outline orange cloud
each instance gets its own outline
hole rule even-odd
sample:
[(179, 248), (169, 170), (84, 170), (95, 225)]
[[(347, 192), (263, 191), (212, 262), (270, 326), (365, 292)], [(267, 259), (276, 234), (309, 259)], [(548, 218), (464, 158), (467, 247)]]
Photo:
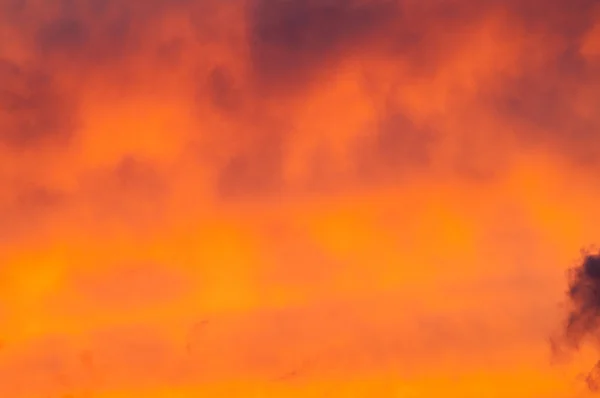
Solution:
[(586, 384), (577, 383), (576, 372), (591, 367), (596, 356), (585, 348), (573, 363), (552, 368), (546, 338), (560, 323), (565, 271), (580, 247), (596, 242), (598, 146), (599, 9), (595, 0), (510, 1), (322, 0), (238, 0), (226, 1), (150, 0), (133, 4), (116, 0), (0, 1), (0, 359), (0, 395), (10, 397), (79, 395), (112, 396), (300, 396), (352, 394), (356, 396), (571, 396)]

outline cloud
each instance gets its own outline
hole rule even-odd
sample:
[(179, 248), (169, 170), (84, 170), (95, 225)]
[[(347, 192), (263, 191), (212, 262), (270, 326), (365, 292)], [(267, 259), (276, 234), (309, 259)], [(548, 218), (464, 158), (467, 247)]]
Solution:
[(237, 110), (240, 106), (240, 97), (235, 84), (234, 78), (226, 67), (217, 66), (209, 73), (207, 80), (207, 85), (202, 87), (203, 90), (208, 92), (215, 108), (228, 112)]
[(594, 334), (597, 330), (599, 326), (598, 322), (600, 315), (600, 299), (598, 295), (600, 284), (600, 256), (591, 253), (585, 254), (581, 265), (572, 269), (570, 275), (568, 296), (573, 306), (569, 314), (568, 321), (566, 327), (566, 334), (568, 341), (572, 343), (576, 348), (588, 334)]
[[(560, 334), (552, 339), (553, 352), (558, 355), (566, 353), (579, 351), (585, 343), (597, 343), (600, 329), (600, 254), (592, 251), (584, 251), (580, 264), (568, 270), (568, 283), (567, 298), (568, 312), (564, 326)], [(584, 379), (591, 391), (598, 391), (598, 370), (600, 360)]]
[(42, 69), (21, 66), (10, 60), (0, 58), (0, 81), (2, 85), (0, 91), (0, 107), (2, 114), (0, 120), (2, 133), (0, 139), (4, 147), (18, 152), (46, 145), (57, 147), (65, 145), (75, 132), (76, 124), (76, 110), (72, 108), (73, 104), (61, 94), (60, 89), (52, 77)]
[[(147, 0), (139, 3), (114, 0), (0, 1), (0, 256), (0, 309), (7, 336), (24, 344), (55, 331), (92, 335), (101, 328), (118, 330), (98, 344), (97, 352), (114, 348), (104, 367), (135, 373), (114, 383), (126, 389), (151, 379), (135, 366), (174, 384), (170, 370), (148, 370), (149, 363), (179, 355), (175, 346), (128, 349), (129, 341), (152, 331), (118, 331), (119, 323), (153, 323), (179, 330), (181, 318), (194, 318), (206, 311), (236, 318), (210, 335), (208, 353), (217, 373), (237, 376), (256, 366), (273, 378), (278, 359), (288, 368), (298, 365), (290, 354), (301, 345), (324, 353), (317, 372), (347, 368), (359, 373), (394, 365), (402, 354), (423, 362), (423, 373), (432, 373), (440, 352), (455, 359), (467, 351), (483, 357), (516, 345), (531, 359), (534, 348), (522, 348), (539, 337), (552, 313), (546, 299), (563, 258), (584, 239), (596, 233), (598, 156), (600, 43), (597, 0), (230, 0)], [(585, 340), (597, 323), (590, 290), (593, 280), (583, 261), (570, 282), (578, 286), (569, 296), (574, 314), (564, 336), (572, 345)], [(353, 317), (351, 303), (342, 322), (309, 313), (324, 302), (361, 300), (370, 295), (379, 297), (362, 308), (367, 315)], [(276, 316), (259, 312), (274, 307), (289, 311), (295, 342), (279, 337)], [(433, 321), (422, 323), (414, 307), (427, 302)], [(511, 315), (523, 307), (528, 322), (500, 316), (501, 308)], [(455, 322), (470, 311), (476, 313), (471, 326)], [(380, 298), (390, 291), (405, 293), (401, 298)], [(400, 313), (411, 313), (397, 325), (391, 320)], [(337, 336), (345, 336), (347, 345), (334, 346)], [(85, 321), (68, 315), (75, 308)], [(487, 329), (499, 331), (488, 342)], [(323, 335), (332, 341), (317, 348)], [(226, 349), (224, 360), (216, 351)]]
[(249, 21), (250, 29), (249, 39), (253, 73), (258, 81), (268, 86), (282, 85), (289, 89), (291, 84), (306, 84), (318, 70), (328, 69), (331, 62), (336, 62), (346, 53), (353, 50), (361, 50), (364, 45), (374, 40), (389, 23), (393, 22), (396, 11), (395, 2), (383, 1), (362, 2), (338, 0), (321, 2), (317, 1), (285, 1), (273, 2), (258, 0), (250, 5)]
[[(217, 196), (228, 197), (314, 189), (335, 185), (352, 186), (366, 180), (394, 181), (397, 175), (426, 172), (432, 174), (450, 172), (463, 178), (498, 178), (521, 150), (555, 152), (575, 164), (589, 168), (594, 162), (598, 119), (587, 105), (597, 100), (591, 87), (598, 78), (598, 58), (592, 57), (589, 43), (594, 35), (594, 1), (580, 0), (575, 6), (557, 0), (544, 5), (534, 0), (523, 2), (430, 2), (371, 0), (290, 1), (200, 2), (155, 0), (138, 5), (91, 0), (82, 2), (23, 3), (10, 9), (11, 21), (5, 23), (10, 34), (19, 39), (15, 48), (6, 47), (4, 75), (14, 88), (2, 96), (10, 115), (3, 116), (9, 142), (42, 142), (40, 136), (69, 148), (74, 142), (105, 142), (92, 136), (111, 134), (90, 127), (100, 101), (131, 101), (135, 97), (161, 96), (176, 104), (182, 114), (169, 116), (187, 125), (181, 133), (156, 132), (157, 139), (173, 144), (173, 156), (183, 156), (185, 146), (201, 145), (204, 156), (193, 168), (210, 168), (205, 173)], [(138, 156), (146, 140), (140, 140), (120, 156)], [(348, 120), (346, 124), (324, 122), (325, 118)], [(324, 99), (325, 87), (332, 92)], [(350, 92), (349, 81), (357, 85)]]

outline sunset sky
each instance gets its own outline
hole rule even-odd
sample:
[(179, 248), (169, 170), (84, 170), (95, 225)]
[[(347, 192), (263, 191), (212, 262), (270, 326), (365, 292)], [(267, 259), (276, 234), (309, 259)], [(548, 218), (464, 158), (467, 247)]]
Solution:
[(582, 378), (600, 356), (593, 344), (552, 356), (551, 336), (561, 336), (568, 307), (566, 270), (580, 262), (580, 250), (600, 243), (600, 0), (0, 0), (0, 398), (286, 398), (297, 397), (390, 398), (576, 398), (590, 395)]

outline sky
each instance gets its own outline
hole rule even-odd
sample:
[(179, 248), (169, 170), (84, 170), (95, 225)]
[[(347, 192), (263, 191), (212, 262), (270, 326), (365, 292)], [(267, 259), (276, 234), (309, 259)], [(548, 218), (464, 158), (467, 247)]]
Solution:
[(593, 395), (594, 385), (586, 376), (597, 362), (600, 318), (600, 259), (594, 256), (600, 226), (600, 0), (143, 0), (0, 0), (0, 396), (8, 398), (369, 397), (575, 398)]

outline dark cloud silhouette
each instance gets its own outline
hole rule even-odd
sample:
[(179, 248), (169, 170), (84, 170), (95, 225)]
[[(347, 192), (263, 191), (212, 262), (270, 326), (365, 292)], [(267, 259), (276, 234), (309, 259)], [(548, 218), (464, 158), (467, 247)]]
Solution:
[(565, 335), (566, 341), (573, 348), (578, 348), (584, 340), (600, 331), (600, 253), (585, 253), (582, 263), (580, 265), (569, 270), (569, 279), (567, 295), (571, 308), (568, 315), (565, 328)]
[[(594, 251), (584, 251), (580, 264), (568, 270), (568, 284), (567, 297), (568, 311), (564, 326), (560, 333), (552, 339), (552, 347), (554, 354), (559, 355), (566, 353), (578, 351), (584, 343), (600, 343), (600, 252)], [(599, 374), (600, 360), (584, 379), (590, 390), (594, 392), (598, 391), (600, 379)]]
[(585, 379), (585, 383), (586, 383), (589, 390), (595, 393), (599, 392), (600, 386), (600, 361), (596, 363), (596, 364), (590, 372), (586, 375)]

